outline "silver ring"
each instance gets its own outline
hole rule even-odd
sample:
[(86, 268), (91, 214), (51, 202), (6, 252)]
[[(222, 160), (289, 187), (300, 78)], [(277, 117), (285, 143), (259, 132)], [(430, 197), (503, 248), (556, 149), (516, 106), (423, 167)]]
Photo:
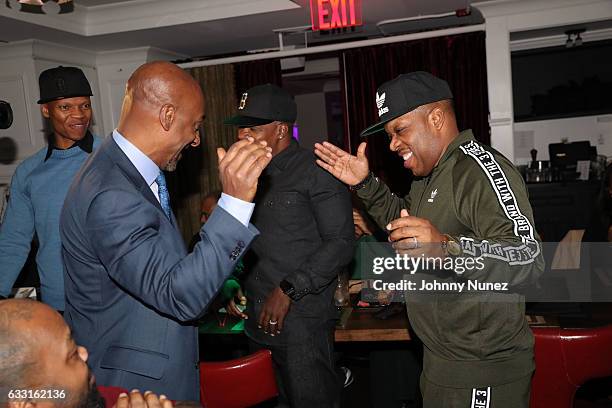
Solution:
[(275, 320), (271, 320), (270, 318), (269, 323), (271, 325), (276, 325), (278, 322)]
[(417, 238), (413, 236), (412, 238), (414, 241), (414, 245), (413, 249), (419, 248), (419, 244)]

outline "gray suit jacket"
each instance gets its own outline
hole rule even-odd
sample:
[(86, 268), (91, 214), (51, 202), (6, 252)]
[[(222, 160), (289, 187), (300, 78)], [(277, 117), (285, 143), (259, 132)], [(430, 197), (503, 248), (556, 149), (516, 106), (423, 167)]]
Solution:
[(88, 347), (90, 364), (99, 385), (111, 385), (163, 393), (175, 400), (199, 400), (197, 328), (189, 322), (201, 315), (224, 281), (232, 272), (237, 261), (258, 233), (254, 227), (247, 228), (218, 206), (201, 231), (202, 240), (189, 256), (174, 219), (168, 220), (146, 182), (112, 138), (108, 137), (77, 174), (67, 195), (61, 215), (60, 228), (65, 266), (66, 320), (72, 330), (76, 343)]

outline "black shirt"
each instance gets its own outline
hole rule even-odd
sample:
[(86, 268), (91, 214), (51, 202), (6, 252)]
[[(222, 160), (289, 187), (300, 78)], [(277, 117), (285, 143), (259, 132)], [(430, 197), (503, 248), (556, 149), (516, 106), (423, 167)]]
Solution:
[[(76, 142), (70, 147), (67, 149), (71, 149), (75, 147), (79, 147), (80, 148), (87, 153), (91, 153), (93, 149), (93, 144), (94, 140), (92, 135), (88, 129), (86, 135), (80, 140)], [(54, 134), (51, 134), (47, 137), (48, 141), (48, 146), (46, 154), (44, 160), (45, 161), (51, 156), (53, 149), (62, 150), (55, 146), (55, 139)]]
[(300, 147), (296, 141), (292, 140), (290, 146), (275, 156), (259, 179), (258, 191), (255, 200), (256, 205), (251, 221), (261, 233), (252, 245), (252, 249), (245, 259), (247, 273), (245, 285), (248, 299), (246, 329), (248, 335), (258, 341), (270, 344), (282, 342), (283, 333), (273, 338), (257, 328), (257, 322), (263, 303), (270, 292), (284, 279), (293, 284), (297, 292), (303, 295), (299, 300), (293, 301), (285, 322), (302, 318), (317, 318), (328, 320), (337, 314), (333, 299), (338, 273), (351, 261), (354, 251), (354, 231), (350, 195), (347, 188), (330, 174), (317, 165), (313, 153)]

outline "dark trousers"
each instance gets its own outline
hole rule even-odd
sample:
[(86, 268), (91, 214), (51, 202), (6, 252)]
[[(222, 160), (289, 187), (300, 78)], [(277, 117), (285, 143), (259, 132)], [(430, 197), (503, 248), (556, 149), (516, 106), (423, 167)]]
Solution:
[(370, 352), (370, 395), (372, 408), (385, 408), (416, 407), (420, 406), (419, 379), (421, 372), (422, 352), (417, 341), (413, 340), (402, 347), (392, 345)]
[(421, 390), (423, 397), (423, 408), (528, 408), (529, 404), (530, 392), (531, 375), (525, 377), (510, 383), (492, 386), (481, 386), (477, 388), (455, 388), (445, 387), (432, 383), (423, 375), (421, 375), (420, 384)]
[(334, 342), (333, 338), (335, 322), (331, 320), (322, 322), (316, 319), (309, 319), (303, 323), (294, 321), (283, 330), (281, 344), (265, 344), (249, 339), (249, 345), (252, 352), (262, 349), (267, 349), (271, 351), (279, 390), (278, 407), (287, 408), (338, 408), (339, 404), (341, 386), (335, 367), (333, 346)]

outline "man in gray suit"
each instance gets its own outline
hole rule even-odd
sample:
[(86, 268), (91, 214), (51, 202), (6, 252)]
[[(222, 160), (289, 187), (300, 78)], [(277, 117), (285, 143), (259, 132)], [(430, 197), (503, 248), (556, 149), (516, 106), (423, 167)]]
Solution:
[(201, 230), (202, 239), (189, 256), (169, 206), (168, 192), (162, 170), (174, 171), (183, 149), (200, 144), (199, 130), (204, 116), (203, 95), (197, 82), (177, 66), (166, 62), (154, 62), (139, 67), (128, 81), (119, 126), (104, 142), (79, 171), (67, 195), (60, 222), (65, 268), (66, 307), (64, 316), (72, 330), (75, 341), (89, 350), (89, 362), (99, 384), (151, 390), (177, 400), (199, 400), (197, 328), (189, 322), (200, 316), (258, 232), (249, 222), (254, 206), (252, 202), (260, 173), (271, 159), (270, 148), (252, 139), (237, 142), (227, 151), (218, 148), (219, 168), (223, 192), (217, 207)]

